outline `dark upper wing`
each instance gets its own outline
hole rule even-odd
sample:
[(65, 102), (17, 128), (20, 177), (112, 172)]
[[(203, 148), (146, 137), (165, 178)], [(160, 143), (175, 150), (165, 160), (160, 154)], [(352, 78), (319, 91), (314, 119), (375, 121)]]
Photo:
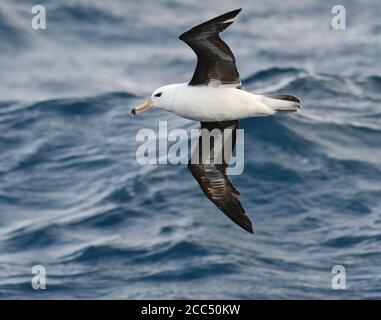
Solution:
[[(253, 233), (252, 225), (241, 204), (239, 198), (239, 192), (228, 178), (226, 174), (226, 170), (231, 154), (234, 149), (236, 142), (236, 130), (238, 126), (238, 120), (233, 121), (219, 122), (201, 122), (201, 133), (198, 145), (193, 153), (189, 162), (188, 166), (192, 174), (197, 181), (207, 197), (228, 217), (234, 222), (248, 232)], [(215, 143), (216, 139), (210, 139), (203, 129), (210, 131), (216, 129), (222, 130), (222, 140), (226, 142), (221, 144)], [(206, 163), (202, 157), (205, 152), (209, 153), (210, 163)], [(203, 143), (207, 147), (206, 140), (207, 138), (210, 142), (208, 150), (202, 149)], [(225, 157), (229, 159), (224, 159), (223, 152), (227, 153)], [(232, 129), (229, 131), (224, 131), (224, 129)], [(220, 147), (222, 144), (222, 150)]]
[(199, 85), (207, 85), (213, 80), (221, 84), (230, 84), (238, 86), (241, 84), (238, 72), (235, 63), (234, 55), (226, 43), (219, 37), (219, 33), (228, 27), (232, 23), (234, 18), (242, 9), (238, 9), (212, 19), (197, 26), (182, 34), (179, 38), (189, 45), (196, 54), (198, 59), (196, 68), (193, 76), (189, 84), (194, 86)]

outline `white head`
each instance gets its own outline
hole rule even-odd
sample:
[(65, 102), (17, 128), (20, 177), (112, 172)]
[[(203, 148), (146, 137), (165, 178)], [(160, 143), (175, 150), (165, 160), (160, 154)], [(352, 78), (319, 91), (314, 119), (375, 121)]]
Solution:
[(162, 110), (171, 111), (173, 110), (173, 103), (175, 98), (176, 90), (176, 85), (166, 85), (155, 90), (152, 94), (147, 100), (145, 104), (136, 107), (131, 110), (131, 114), (134, 116), (151, 109), (155, 107)]

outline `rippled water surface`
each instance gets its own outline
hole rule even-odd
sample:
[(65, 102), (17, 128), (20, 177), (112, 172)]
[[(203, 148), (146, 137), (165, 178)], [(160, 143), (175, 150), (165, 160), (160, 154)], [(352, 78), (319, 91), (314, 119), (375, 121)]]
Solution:
[[(310, 299), (381, 298), (381, 64), (381, 5), (379, 1), (343, 1), (347, 14), (347, 30), (333, 31), (330, 26), (334, 1), (225, 1), (196, 2), (192, 1), (39, 1), (47, 9), (47, 30), (36, 31), (31, 28), (31, 1), (2, 0), (0, 8), (0, 298), (155, 298)], [(194, 69), (195, 59), (193, 52), (177, 38), (180, 33), (199, 22), (238, 7), (244, 7), (242, 12), (223, 36), (234, 51), (245, 89), (259, 93), (290, 93), (303, 98), (303, 111), (297, 114), (244, 120), (240, 126), (245, 129), (245, 171), (232, 179), (241, 192), (241, 199), (254, 223), (255, 236), (243, 232), (220, 213), (204, 196), (184, 165), (140, 166), (136, 161), (136, 132), (142, 128), (158, 129), (158, 120), (168, 120), (170, 128), (198, 128), (199, 124), (157, 110), (135, 118), (129, 117), (131, 106), (141, 102), (154, 89), (164, 84), (189, 81)], [(331, 290), (331, 267), (336, 264), (345, 265), (347, 273), (347, 291)], [(31, 288), (32, 265), (44, 265), (47, 272), (47, 291), (36, 291)]]

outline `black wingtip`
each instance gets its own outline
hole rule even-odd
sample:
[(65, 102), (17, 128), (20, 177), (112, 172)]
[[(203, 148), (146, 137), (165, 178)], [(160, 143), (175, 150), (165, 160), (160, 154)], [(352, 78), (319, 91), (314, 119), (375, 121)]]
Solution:
[(237, 8), (239, 9), (236, 9), (230, 12), (234, 13), (232, 12), (234, 12), (236, 16), (237, 15), (242, 11), (242, 8)]
[[(179, 37), (180, 40), (184, 40), (189, 33), (198, 28), (204, 25), (215, 22), (220, 23), (226, 20), (232, 19), (234, 18), (241, 12), (242, 8), (239, 8), (220, 15), (216, 17), (206, 21), (181, 34)], [(228, 26), (234, 22), (231, 22), (227, 24), (224, 29)]]
[(244, 225), (240, 225), (243, 229), (249, 233), (254, 234), (253, 228), (251, 223), (249, 219), (249, 223)]
[(213, 20), (228, 19), (232, 19), (234, 18), (241, 12), (242, 8), (239, 8), (223, 14), (212, 19)]

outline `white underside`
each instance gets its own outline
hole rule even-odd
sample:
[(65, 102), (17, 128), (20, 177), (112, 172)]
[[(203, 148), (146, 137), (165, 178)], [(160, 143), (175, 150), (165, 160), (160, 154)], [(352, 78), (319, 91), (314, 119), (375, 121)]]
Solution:
[(294, 107), (297, 112), (297, 103), (290, 101), (275, 99), (260, 95), (253, 94), (243, 90), (225, 86), (214, 87), (210, 86), (189, 86), (186, 84), (175, 84), (174, 95), (171, 100), (171, 106), (167, 110), (187, 119), (206, 122), (213, 121), (227, 121), (259, 116), (273, 115), (278, 110), (287, 110)]

